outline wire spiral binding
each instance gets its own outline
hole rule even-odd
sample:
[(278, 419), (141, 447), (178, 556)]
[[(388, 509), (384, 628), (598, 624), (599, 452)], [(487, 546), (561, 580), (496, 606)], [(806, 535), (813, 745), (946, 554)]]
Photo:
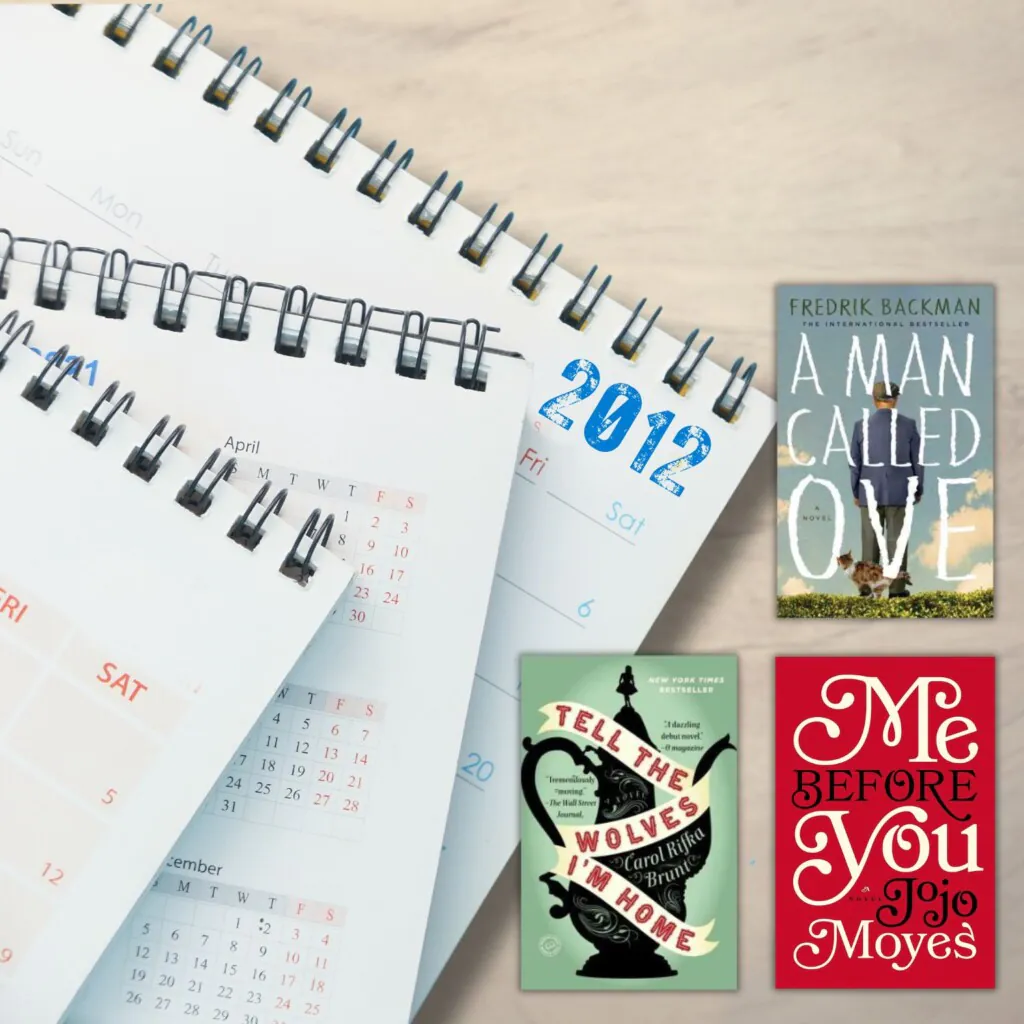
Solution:
[[(294, 77), (280, 90), (272, 104), (258, 116), (253, 126), (274, 143), (280, 140), (296, 110), (309, 104), (313, 94), (309, 85), (294, 95), (299, 83)], [(246, 47), (238, 49), (202, 94), (205, 101), (227, 110), (245, 79), (258, 76), (263, 64), (257, 56), (245, 63)], [(341, 130), (349, 111), (343, 107), (305, 154), (306, 163), (328, 174), (339, 160), (344, 143), (356, 136), (363, 122), (357, 117), (346, 130)], [(208, 24), (199, 29), (195, 15), (185, 21), (167, 46), (158, 54), (153, 67), (175, 78), (195, 47), (209, 45), (214, 29)], [(492, 222), (498, 207), (494, 202), (459, 247), (459, 256), (483, 269), (501, 236), (509, 230), (515, 215), (509, 211), (495, 226)], [(415, 152), (409, 147), (394, 161), (397, 140), (392, 140), (380, 153), (370, 171), (361, 178), (355, 189), (379, 204), (384, 202), (393, 177), (410, 166)], [(442, 191), (449, 173), (445, 170), (407, 215), (408, 223), (429, 237), (464, 187), (460, 179), (446, 194)], [(592, 322), (601, 300), (613, 279), (608, 275), (588, 293), (599, 267), (593, 266), (559, 316), (561, 324), (580, 332)], [(561, 243), (545, 256), (542, 252), (548, 237), (545, 232), (510, 283), (529, 300), (536, 300), (543, 288), (545, 275), (563, 251)], [(741, 374), (742, 357), (732, 365), (727, 383), (713, 405), (713, 413), (727, 422), (735, 422), (758, 365), (751, 362)], [(661, 311), (660, 306), (637, 332), (632, 332), (647, 299), (641, 299), (610, 346), (614, 352), (631, 361), (636, 360), (648, 333)], [(714, 338), (709, 336), (687, 365), (683, 365), (698, 332), (693, 332), (662, 380), (678, 394), (685, 394), (690, 380)], [(125, 5), (103, 30), (106, 36), (123, 47), (129, 43), (139, 23), (154, 5)], [(52, 5), (65, 14), (75, 16), (80, 5)], [(729, 391), (740, 378), (739, 395), (730, 397)], [(539, 270), (532, 267), (540, 259)], [(231, 85), (224, 85), (234, 75)]]
[[(305, 587), (317, 570), (313, 560), (317, 547), (327, 547), (334, 527), (334, 516), (328, 516), (321, 524), (320, 511), (316, 509), (298, 532), (279, 569), (281, 574)], [(129, 412), (135, 400), (135, 393), (130, 390), (119, 395), (120, 381), (113, 381), (90, 408), (83, 410), (70, 428), (73, 433), (96, 448), (102, 444), (114, 419)], [(194, 476), (183, 484), (175, 496), (177, 504), (197, 517), (202, 517), (213, 505), (216, 488), (237, 469), (234, 457), (215, 468), (222, 452), (219, 448), (211, 453)], [(56, 350), (46, 361), (40, 372), (30, 377), (20, 396), (42, 411), (49, 410), (57, 398), (63, 381), (68, 377), (77, 377), (83, 361), (81, 357), (69, 358), (69, 348), (65, 345)], [(265, 482), (227, 532), (229, 538), (247, 550), (254, 551), (264, 536), (266, 524), (271, 515), (279, 515), (287, 498), (288, 488), (281, 488), (269, 502), (263, 503), (271, 488), (270, 482)], [(165, 415), (152, 428), (141, 445), (134, 447), (122, 465), (125, 470), (147, 483), (155, 477), (161, 466), (161, 458), (170, 447), (177, 447), (186, 432), (182, 423), (166, 434), (171, 419)], [(12, 310), (0, 320), (0, 373), (8, 366), (10, 349), (17, 344), (28, 345), (36, 325), (31, 319), (20, 323), (20, 311)], [(311, 537), (312, 541), (302, 550), (304, 542)]]
[[(0, 300), (8, 297), (9, 274), (16, 247), (42, 249), (28, 262), (39, 263), (33, 298), (38, 307), (59, 311), (67, 308), (69, 277), (73, 271), (96, 278), (93, 314), (107, 319), (124, 319), (128, 314), (133, 286), (152, 292), (154, 286), (142, 279), (145, 273), (160, 276), (152, 322), (160, 329), (177, 333), (187, 329), (189, 301), (203, 291), (203, 298), (214, 298), (219, 304), (215, 330), (218, 337), (240, 342), (249, 338), (252, 309), (270, 309), (278, 314), (273, 346), (276, 354), (303, 359), (307, 354), (310, 320), (329, 321), (338, 328), (334, 362), (362, 368), (368, 362), (370, 329), (398, 335), (398, 355), (394, 371), (400, 376), (421, 380), (427, 378), (429, 345), (458, 346), (454, 384), (469, 391), (486, 391), (487, 382), (483, 358), (485, 353), (514, 355), (485, 347), (488, 328), (475, 319), (428, 318), (418, 311), (401, 311), (371, 306), (361, 299), (345, 299), (313, 292), (306, 288), (261, 281), (250, 282), (242, 276), (192, 270), (182, 262), (168, 263), (131, 258), (124, 249), (107, 250), (88, 246), (72, 246), (66, 241), (13, 235), (7, 228), (0, 228)], [(431, 334), (431, 330), (441, 325), (455, 326), (459, 332), (458, 343)], [(401, 318), (398, 331), (374, 322), (375, 315)], [(62, 366), (61, 373), (79, 371)]]
[[(312, 557), (317, 547), (327, 545), (334, 526), (334, 517), (331, 513), (320, 523), (321, 509), (315, 509), (308, 517), (296, 538), (280, 569), (282, 573), (304, 586), (315, 572), (315, 567), (312, 563)], [(305, 555), (300, 557), (299, 546), (306, 537), (312, 538)]]

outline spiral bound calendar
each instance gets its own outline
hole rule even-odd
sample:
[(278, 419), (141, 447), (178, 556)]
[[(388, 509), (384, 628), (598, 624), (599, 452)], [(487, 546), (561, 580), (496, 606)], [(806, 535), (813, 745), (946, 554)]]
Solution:
[[(139, 7), (86, 6), (0, 9), (0, 26), (13, 44), (0, 69), (4, 97), (0, 178), (19, 230), (54, 237), (90, 237), (105, 248), (129, 246), (153, 260), (183, 259), (194, 271), (301, 281), (313, 291), (358, 293), (374, 303), (455, 313), (498, 325), (534, 365), (534, 382), (516, 461), (518, 465), (456, 782), (417, 998), (421, 1002), (516, 845), (518, 661), (521, 652), (617, 651), (637, 648), (775, 424), (775, 403), (751, 385), (756, 369), (739, 358), (724, 370), (707, 357), (712, 339), (692, 332), (682, 344), (663, 331), (643, 301), (631, 310), (611, 301), (610, 278), (595, 267), (580, 280), (557, 265), (562, 248), (543, 237), (527, 246), (511, 237), (512, 212), (473, 214), (458, 202), (462, 184), (443, 173), (431, 186), (410, 174), (413, 151), (392, 140), (377, 153), (360, 142), (370, 131), (344, 109), (326, 123), (308, 110), (312, 91), (293, 78), (278, 92), (261, 84), (262, 59), (243, 50), (220, 57), (210, 49), (213, 31), (192, 18), (177, 30)], [(102, 146), (95, 139), (96, 110), (108, 111)]]
[[(244, 1012), (287, 1024), (314, 1016), (407, 1021), (514, 467), (531, 368), (524, 360), (483, 344), (501, 336), (475, 323), (447, 322), (320, 295), (312, 317), (290, 312), (297, 290), (263, 282), (242, 290), (221, 279), (221, 296), (205, 294), (217, 280), (89, 249), (10, 238), (0, 231), (0, 277), (6, 289), (0, 315), (17, 308), (28, 346), (49, 360), (58, 341), (75, 344), (83, 381), (100, 393), (114, 376), (138, 382), (137, 409), (176, 397), (193, 430), (234, 454), (236, 485), (254, 490), (268, 476), (290, 487), (281, 517), (299, 525), (313, 503), (336, 521), (329, 548), (346, 560), (356, 574), (351, 588), (225, 769), (200, 812), (73, 1006), (67, 1024), (160, 1021), (168, 1014), (242, 1020)], [(389, 986), (379, 986), (380, 950), (387, 949)]]
[(94, 391), (71, 379), (82, 365), (61, 348), (45, 363), (21, 344), (27, 334), (8, 313), (0, 325), (0, 626), (0, 1021), (40, 1024), (57, 1020), (234, 750), (334, 606), (352, 572), (320, 547), (332, 524), (323, 518), (296, 532), (275, 514), (289, 494), (266, 487), (251, 501), (226, 480), (234, 463), (216, 453), (200, 464), (179, 450), (184, 428), (139, 417), (133, 392), (113, 387)]

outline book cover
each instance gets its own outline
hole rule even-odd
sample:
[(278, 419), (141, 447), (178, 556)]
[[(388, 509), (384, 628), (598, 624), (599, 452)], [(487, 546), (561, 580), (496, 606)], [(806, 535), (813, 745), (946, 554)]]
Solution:
[(523, 656), (521, 666), (523, 753), (521, 773), (522, 880), (521, 983), (525, 990), (734, 990), (737, 986), (737, 660), (735, 656), (623, 656)]
[(778, 405), (777, 602), (779, 617), (854, 617), (943, 618), (992, 617), (994, 605), (994, 289), (990, 286), (806, 285), (777, 288)]
[(777, 988), (994, 989), (996, 965), (996, 893), (995, 662), (989, 657), (850, 658), (777, 658), (775, 686), (776, 744), (776, 821), (775, 980)]

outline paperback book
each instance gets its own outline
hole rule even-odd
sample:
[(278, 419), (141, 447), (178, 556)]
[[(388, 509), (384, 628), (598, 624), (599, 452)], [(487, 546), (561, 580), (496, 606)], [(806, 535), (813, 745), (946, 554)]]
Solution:
[(994, 520), (993, 353), (994, 289), (990, 286), (807, 285), (777, 289), (777, 334), (779, 389), (777, 584), (779, 617), (924, 617), (945, 618), (990, 617), (994, 614)]
[(777, 988), (980, 989), (995, 987), (996, 870), (995, 663), (990, 657), (776, 658), (776, 836), (775, 975)]
[(524, 656), (522, 660), (522, 988), (528, 990), (731, 990), (737, 988), (737, 660), (735, 656)]

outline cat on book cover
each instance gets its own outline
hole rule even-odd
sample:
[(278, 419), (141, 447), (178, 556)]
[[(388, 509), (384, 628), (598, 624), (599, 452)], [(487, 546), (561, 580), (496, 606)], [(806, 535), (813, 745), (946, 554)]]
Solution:
[(994, 659), (794, 659), (778, 659), (776, 673), (777, 764), (776, 855), (776, 985), (787, 988), (982, 988), (994, 986), (995, 896)]
[(851, 550), (837, 557), (837, 564), (850, 579), (861, 595), (876, 598), (881, 598), (884, 592), (895, 584), (902, 584), (909, 586), (912, 582), (909, 574), (904, 569), (892, 576), (888, 576), (883, 568), (876, 563), (863, 561), (854, 561)]
[[(828, 302), (851, 302), (844, 312), (822, 305), (809, 289), (795, 288), (783, 293), (779, 313), (779, 373), (788, 384), (779, 400), (785, 442), (778, 447), (779, 611), (788, 615), (860, 614), (881, 597), (903, 602), (899, 616), (960, 617), (968, 607), (971, 615), (992, 616), (994, 566), (991, 293), (983, 289), (928, 308), (874, 293), (862, 301), (831, 297)], [(925, 308), (944, 312), (945, 320), (918, 320)], [(865, 606), (842, 609), (841, 602), (862, 600)], [(912, 575), (920, 584), (911, 600)], [(944, 290), (971, 293), (970, 288)]]

